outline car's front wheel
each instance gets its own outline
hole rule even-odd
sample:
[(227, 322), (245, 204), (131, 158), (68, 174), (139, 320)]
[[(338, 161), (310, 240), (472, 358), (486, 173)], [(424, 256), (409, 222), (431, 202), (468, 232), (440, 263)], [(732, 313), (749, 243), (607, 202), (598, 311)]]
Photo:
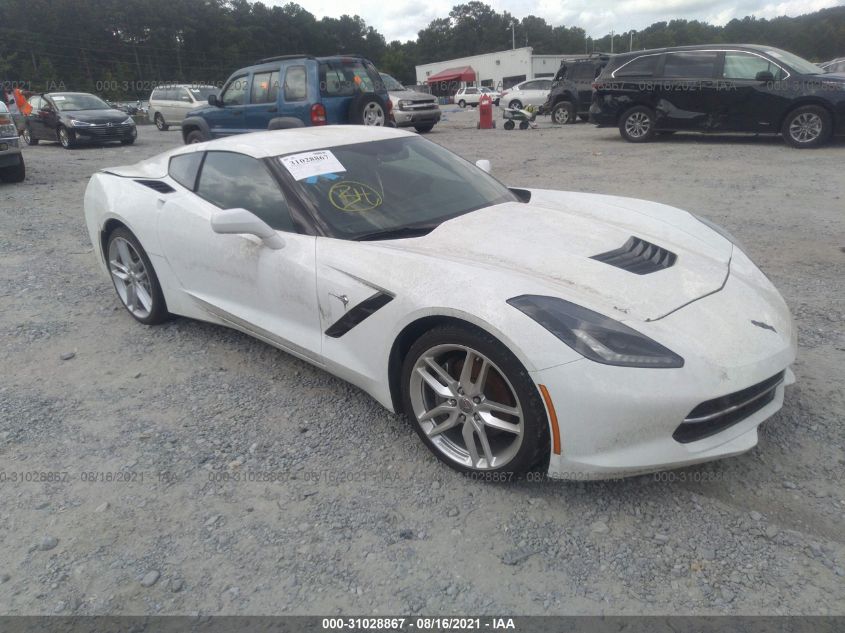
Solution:
[(626, 111), (620, 119), (619, 128), (621, 136), (627, 141), (637, 143), (649, 141), (654, 135), (655, 117), (654, 113), (650, 108), (643, 106), (636, 106)]
[(68, 149), (72, 149), (75, 144), (75, 135), (64, 126), (60, 126), (57, 131), (57, 137), (59, 142), (63, 148)]
[(126, 309), (135, 319), (144, 324), (150, 325), (163, 322), (169, 317), (160, 285), (150, 260), (135, 236), (126, 228), (118, 227), (109, 234), (106, 248), (109, 271), (117, 294)]
[(513, 99), (515, 100), (510, 101), (508, 107), (511, 109), (522, 109), (522, 102), (517, 99)]
[(433, 329), (420, 337), (411, 347), (403, 363), (402, 378), (404, 408), (417, 433), (438, 459), (460, 472), (497, 472), (522, 473), (540, 465), (547, 457), (549, 445), (548, 424), (544, 406), (537, 389), (526, 370), (512, 352), (486, 332), (468, 326), (448, 325)]
[(567, 101), (563, 101), (556, 104), (551, 111), (551, 118), (553, 123), (560, 125), (568, 124), (574, 122), (575, 111), (571, 102)]
[(432, 124), (430, 125), (419, 125), (415, 126), (415, 130), (419, 133), (421, 133), (421, 134), (430, 132), (433, 129), (434, 125)]
[(206, 140), (203, 134), (200, 130), (191, 130), (187, 135), (185, 140), (185, 144), (191, 144), (204, 142)]
[(828, 111), (822, 107), (809, 105), (798, 108), (788, 114), (782, 126), (782, 135), (788, 144), (797, 148), (815, 148), (825, 143), (830, 138), (832, 131), (831, 117)]
[(458, 101), (458, 106), (461, 108), (465, 108), (466, 106), (466, 104), (465, 100), (462, 99)]
[(155, 124), (158, 130), (162, 131), (166, 131), (169, 129), (169, 125), (165, 121), (163, 117), (160, 113), (156, 113), (154, 118)]

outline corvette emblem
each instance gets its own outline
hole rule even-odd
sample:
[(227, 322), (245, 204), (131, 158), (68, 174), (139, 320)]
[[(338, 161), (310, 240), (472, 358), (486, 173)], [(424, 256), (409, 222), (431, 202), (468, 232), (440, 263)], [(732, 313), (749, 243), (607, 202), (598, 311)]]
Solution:
[(776, 329), (772, 326), (764, 322), (753, 320), (751, 320), (751, 323), (756, 326), (763, 329), (771, 330), (772, 332), (776, 332)]

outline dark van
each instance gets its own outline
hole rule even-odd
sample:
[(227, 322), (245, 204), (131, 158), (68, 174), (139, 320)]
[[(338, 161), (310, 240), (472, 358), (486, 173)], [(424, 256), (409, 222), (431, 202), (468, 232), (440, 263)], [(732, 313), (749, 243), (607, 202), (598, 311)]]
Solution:
[(788, 144), (798, 148), (819, 147), (836, 134), (845, 134), (845, 77), (826, 75), (821, 68), (791, 53), (771, 47), (755, 45), (706, 45), (647, 50), (616, 55), (595, 82), (589, 119), (601, 127), (618, 126), (622, 137), (631, 142), (646, 142), (656, 134), (679, 131), (714, 132), (780, 133)]

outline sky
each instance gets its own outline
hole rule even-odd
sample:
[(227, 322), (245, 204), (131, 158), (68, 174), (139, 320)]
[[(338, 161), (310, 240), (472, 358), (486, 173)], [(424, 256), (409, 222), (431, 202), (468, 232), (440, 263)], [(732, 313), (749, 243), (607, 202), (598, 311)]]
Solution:
[[(658, 21), (676, 19), (696, 19), (719, 25), (736, 18), (752, 15), (762, 18), (771, 18), (783, 15), (794, 16), (829, 7), (845, 4), (845, 0), (786, 0), (782, 2), (768, 2), (764, 0), (550, 0), (515, 0), (508, 2), (487, 0), (486, 4), (500, 12), (507, 10), (518, 19), (531, 14), (544, 18), (551, 25), (580, 26), (592, 37), (600, 37), (613, 30), (620, 32), (631, 28), (640, 29)], [(418, 31), (424, 28), (434, 19), (447, 16), (452, 7), (464, 0), (359, 0), (353, 4), (340, 0), (299, 0), (299, 4), (318, 18), (326, 16), (336, 17), (345, 13), (358, 15), (384, 35), (387, 41), (415, 39)], [(264, 0), (265, 4), (285, 4), (287, 0)]]

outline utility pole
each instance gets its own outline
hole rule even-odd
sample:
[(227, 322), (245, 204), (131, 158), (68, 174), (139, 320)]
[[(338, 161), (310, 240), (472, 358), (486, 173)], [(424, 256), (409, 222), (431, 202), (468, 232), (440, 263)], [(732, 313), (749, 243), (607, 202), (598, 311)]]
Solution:
[(615, 31), (611, 30), (610, 35), (610, 53), (613, 54), (614, 52), (614, 32)]
[(515, 31), (516, 21), (514, 20), (511, 22), (510, 29), (512, 32), (512, 49), (515, 50)]
[(632, 52), (633, 46), (633, 31), (631, 31), (630, 35), (629, 48), (629, 52)]

